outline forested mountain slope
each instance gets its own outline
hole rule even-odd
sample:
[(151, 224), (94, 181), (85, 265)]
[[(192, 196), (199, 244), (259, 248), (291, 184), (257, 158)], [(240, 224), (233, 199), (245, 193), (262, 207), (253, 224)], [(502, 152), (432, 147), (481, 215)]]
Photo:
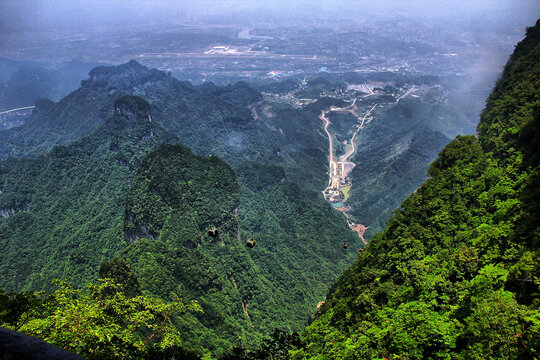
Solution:
[[(290, 167), (299, 167), (305, 164), (294, 165), (295, 161), (281, 148), (283, 144), (280, 134), (274, 132), (265, 125), (255, 121), (247, 105), (260, 100), (260, 94), (243, 82), (224, 87), (208, 85), (194, 88), (189, 82), (180, 81), (157, 69), (149, 69), (132, 60), (128, 63), (116, 66), (100, 66), (90, 71), (88, 79), (81, 82), (81, 87), (56, 103), (45, 101), (39, 101), (34, 112), (21, 127), (0, 131), (0, 158), (4, 159), (10, 156), (32, 156), (37, 151), (48, 151), (56, 144), (66, 145), (89, 134), (101, 124), (112, 112), (114, 101), (123, 95), (134, 95), (142, 97), (152, 105), (154, 121), (160, 124), (167, 130), (181, 137), (184, 144), (189, 146), (196, 152), (203, 155), (216, 154), (232, 164), (243, 164), (246, 159), (272, 161), (284, 163)], [(296, 147), (292, 150), (301, 154), (303, 150)], [(300, 158), (309, 158), (309, 153), (300, 155)]]
[[(90, 135), (67, 146), (55, 146), (50, 153), (31, 158), (9, 159), (0, 164), (2, 179), (0, 199), (0, 244), (4, 250), (0, 263), (1, 285), (9, 290), (50, 290), (53, 278), (65, 278), (69, 283), (80, 286), (96, 278), (101, 262), (120, 257), (132, 267), (145, 293), (167, 299), (179, 289), (184, 296), (199, 301), (204, 312), (174, 319), (185, 339), (185, 346), (200, 353), (222, 354), (236, 343), (253, 347), (265, 333), (277, 328), (300, 330), (330, 285), (356, 254), (345, 250), (341, 246), (346, 241), (354, 249), (360, 246), (359, 240), (346, 226), (345, 219), (321, 199), (308, 197), (297, 184), (287, 181), (283, 169), (274, 165), (249, 163), (239, 170), (241, 186), (231, 167), (215, 156), (205, 158), (194, 154), (185, 146), (162, 143), (178, 143), (180, 139), (165, 130), (155, 120), (161, 114), (140, 97), (125, 95), (115, 101), (112, 115)], [(212, 238), (206, 234), (211, 226), (218, 227), (220, 237)], [(247, 249), (244, 244), (253, 235), (257, 244), (254, 249)]]
[(0, 164), (2, 179), (0, 201), (3, 217), (0, 221), (0, 239), (4, 253), (0, 263), (2, 285), (9, 289), (41, 289), (50, 285), (50, 279), (67, 277), (74, 283), (83, 283), (94, 276), (101, 262), (108, 259), (125, 246), (123, 224), (125, 195), (134, 172), (148, 153), (164, 141), (179, 141), (176, 137), (167, 133), (158, 125), (149, 121), (148, 104), (141, 99), (123, 98), (116, 102), (117, 113), (112, 116), (90, 136), (82, 139), (69, 146), (55, 146), (50, 153), (33, 158), (6, 160)]
[(242, 82), (221, 87), (208, 83), (196, 87), (185, 81), (181, 81), (157, 69), (149, 69), (132, 60), (128, 63), (116, 66), (99, 66), (90, 71), (88, 79), (81, 82), (81, 87), (56, 103), (43, 99), (36, 101), (36, 108), (22, 126), (6, 130), (0, 130), (0, 159), (10, 157), (27, 157), (48, 151), (56, 144), (66, 145), (88, 135), (102, 123), (112, 112), (114, 101), (124, 95), (134, 95), (142, 97), (151, 104), (153, 120), (172, 133), (181, 137), (183, 143), (201, 155), (217, 155), (232, 165), (234, 169), (256, 166), (261, 163), (277, 165), (284, 168), (288, 178), (300, 184), (307, 183), (307, 190), (318, 192), (325, 182), (325, 140), (323, 136), (310, 134), (321, 126), (317, 118), (310, 118), (300, 110), (285, 109), (276, 115), (275, 122), (291, 122), (279, 132), (275, 123), (265, 123), (254, 118), (248, 106), (261, 101), (261, 94)]
[(371, 241), (352, 267), (343, 274), (314, 321), (303, 334), (304, 345), (292, 351), (293, 359), (368, 359), (377, 358), (436, 359), (537, 358), (540, 350), (539, 278), (540, 212), (540, 159), (539, 155), (540, 105), (540, 22), (528, 29), (526, 38), (517, 45), (483, 111), (478, 129), (478, 136), (459, 136), (446, 146), (429, 168), (429, 179), (405, 201), (389, 221), (386, 229)]
[[(214, 352), (228, 348), (232, 339), (243, 333), (258, 334), (243, 313), (241, 300), (251, 298), (244, 282), (247, 277), (252, 284), (260, 284), (262, 277), (244, 247), (237, 239), (238, 224), (234, 214), (239, 202), (239, 188), (232, 168), (217, 157), (205, 158), (198, 156), (182, 145), (165, 145), (163, 141), (174, 142), (180, 140), (151, 121), (150, 105), (140, 98), (125, 96), (115, 101), (115, 113), (91, 135), (67, 147), (57, 145), (51, 153), (32, 159), (8, 160), (2, 164), (3, 182), (1, 198), (4, 218), (0, 224), (0, 242), (4, 251), (0, 264), (2, 285), (8, 289), (51, 289), (53, 278), (61, 278), (76, 286), (81, 286), (96, 278), (101, 263), (121, 255), (133, 268), (145, 293), (165, 299), (180, 291), (182, 296), (198, 299), (205, 313), (173, 320), (188, 340), (187, 347), (203, 351), (201, 343)], [(222, 231), (221, 240), (207, 238), (206, 233), (212, 223)], [(234, 274), (238, 279), (241, 288), (235, 289), (227, 274)], [(270, 299), (273, 293), (259, 285), (262, 298)], [(224, 257), (234, 257), (243, 261), (225, 261)], [(234, 241), (229, 243), (228, 232)]]
[[(371, 110), (372, 119), (365, 121), (355, 138), (356, 150), (351, 159), (356, 166), (349, 172), (352, 184), (346, 204), (351, 207), (349, 213), (357, 221), (368, 227), (365, 236), (369, 238), (383, 230), (386, 222), (394, 209), (426, 179), (426, 172), (430, 163), (450, 140), (445, 134), (447, 130), (433, 119), (458, 117), (450, 108), (425, 100), (402, 98), (399, 102), (384, 99), (387, 95), (382, 95), (378, 98), (373, 96), (354, 100), (359, 109), (357, 113), (366, 114)], [(350, 140), (358, 118), (350, 113), (342, 113), (330, 112), (328, 116), (331, 123), (328, 128), (332, 133), (338, 134), (334, 141), (334, 146), (344, 153), (339, 144)], [(345, 107), (349, 104), (339, 99), (324, 97), (303, 107), (304, 113), (312, 113), (312, 118), (317, 119), (323, 109), (327, 110), (332, 106)], [(446, 121), (453, 124), (451, 120)], [(454, 121), (459, 124), (459, 120)]]
[(426, 172), (430, 162), (435, 159), (438, 153), (450, 140), (439, 131), (433, 129), (429, 116), (435, 114), (430, 114), (424, 117), (415, 114), (408, 118), (403, 114), (407, 109), (424, 110), (430, 107), (406, 100), (377, 116), (386, 121), (372, 121), (358, 137), (359, 149), (353, 161), (358, 164), (351, 172), (353, 184), (348, 202), (353, 207), (351, 214), (369, 227), (366, 233), (370, 238), (384, 229), (387, 220), (405, 197), (411, 194), (426, 178)]
[[(181, 82), (156, 69), (150, 70), (134, 61), (117, 66), (100, 66), (90, 71), (88, 80), (81, 81), (81, 87), (53, 105), (37, 111), (20, 127), (0, 132), (0, 139), (22, 146), (29, 147), (42, 151), (47, 151), (55, 144), (67, 144), (88, 134), (107, 118), (111, 114), (114, 101), (121, 96), (128, 94), (141, 96), (152, 103), (157, 97), (162, 101), (157, 104), (161, 109), (154, 109), (156, 121), (161, 122), (158, 115), (160, 111), (165, 113), (167, 121), (163, 121), (163, 126), (169, 130), (185, 127), (184, 131), (193, 131), (192, 127), (200, 126), (202, 121), (214, 125), (227, 119), (249, 119), (249, 110), (243, 111), (225, 103), (215, 96), (205, 96), (194, 88), (187, 82)], [(4, 157), (8, 155), (29, 155), (18, 149), (3, 144), (2, 153)]]
[[(214, 154), (224, 159), (239, 173), (250, 174), (262, 164), (283, 167), (286, 178), (297, 183), (307, 192), (318, 193), (326, 186), (327, 157), (328, 145), (319, 115), (322, 110), (332, 105), (345, 106), (346, 102), (338, 98), (323, 97), (314, 103), (298, 108), (289, 104), (263, 100), (260, 93), (243, 82), (221, 87), (208, 82), (196, 87), (187, 82), (180, 81), (159, 70), (147, 68), (134, 61), (116, 66), (100, 66), (91, 71), (88, 79), (83, 81), (80, 88), (56, 103), (44, 100), (37, 101), (35, 111), (22, 126), (0, 132), (0, 158), (34, 156), (36, 152), (48, 151), (54, 144), (66, 145), (89, 134), (111, 114), (115, 99), (126, 94), (138, 95), (151, 103), (153, 120), (172, 133), (181, 137), (182, 142), (199, 154), (206, 155)], [(370, 236), (382, 228), (392, 209), (424, 179), (426, 166), (448, 140), (439, 132), (445, 130), (431, 119), (447, 116), (448, 109), (438, 110), (424, 102), (403, 99), (403, 102), (381, 112), (377, 109), (376, 121), (371, 122), (358, 136), (359, 150), (353, 160), (358, 166), (352, 172), (353, 182), (358, 185), (352, 187), (349, 203), (358, 222), (366, 224)], [(314, 78), (306, 90), (339, 88), (344, 86), (343, 80)], [(394, 75), (396, 82), (416, 84), (417, 79), (402, 79)], [(252, 181), (241, 176), (239, 181), (248, 183)]]

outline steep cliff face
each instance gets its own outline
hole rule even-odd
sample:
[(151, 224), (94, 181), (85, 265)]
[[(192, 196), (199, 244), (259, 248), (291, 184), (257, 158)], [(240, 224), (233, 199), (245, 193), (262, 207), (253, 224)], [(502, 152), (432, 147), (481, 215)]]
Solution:
[(146, 101), (136, 96), (126, 95), (121, 97), (116, 100), (114, 105), (115, 113), (125, 117), (129, 121), (133, 123), (140, 121), (144, 122), (145, 121), (151, 122), (151, 116), (150, 105)]
[[(166, 132), (158, 125), (149, 121), (149, 104), (141, 98), (130, 96), (119, 99), (116, 104), (121, 111), (112, 115), (90, 136), (82, 139), (69, 146), (56, 146), (47, 155), (41, 155), (34, 159), (11, 159), (0, 163), (1, 180), (0, 213), (5, 218), (0, 220), (0, 243), (4, 250), (0, 265), (0, 272), (3, 286), (10, 289), (38, 289), (50, 286), (50, 279), (58, 277), (68, 277), (75, 283), (85, 283), (95, 272), (101, 262), (110, 259), (115, 252), (125, 247), (122, 229), (124, 201), (130, 180), (145, 156), (163, 142), (177, 142), (178, 138)], [(151, 132), (154, 136), (146, 137)]]
[(376, 236), (359, 256), (354, 266), (345, 272), (303, 336), (304, 347), (293, 350), (294, 359), (364, 359), (379, 358), (436, 359), (535, 358), (540, 350), (539, 278), (540, 212), (540, 162), (538, 147), (540, 139), (540, 22), (527, 30), (527, 37), (517, 45), (483, 111), (477, 136), (458, 137), (445, 147), (429, 170), (429, 179), (400, 206), (383, 232)]
[(6, 208), (0, 209), (0, 216), (4, 218), (8, 218), (10, 216), (14, 215), (19, 212), (22, 211), (28, 211), (29, 207), (28, 204), (28, 202), (26, 202), (19, 206), (8, 208)]

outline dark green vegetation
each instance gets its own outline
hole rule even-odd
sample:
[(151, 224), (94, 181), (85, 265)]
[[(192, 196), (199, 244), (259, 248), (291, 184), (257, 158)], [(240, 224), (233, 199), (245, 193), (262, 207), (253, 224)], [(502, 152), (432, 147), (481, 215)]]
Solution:
[[(189, 312), (201, 312), (198, 302), (185, 303), (177, 296), (171, 301), (164, 301), (158, 298), (139, 295), (129, 295), (124, 290), (124, 286), (109, 279), (98, 279), (94, 284), (90, 284), (83, 290), (74, 288), (63, 282), (57, 282), (57, 289), (49, 295), (42, 293), (7, 293), (0, 289), (0, 321), (2, 325), (26, 334), (38, 337), (68, 351), (80, 354), (89, 359), (198, 359), (197, 355), (182, 348), (179, 335), (172, 322), (173, 317)], [(13, 355), (12, 350), (13, 345), (3, 343), (4, 356)], [(29, 353), (32, 358), (36, 355)]]
[[(303, 147), (291, 138), (282, 153), (276, 144), (278, 136), (265, 124), (253, 122), (249, 109), (225, 103), (221, 97), (232, 103), (224, 94), (235, 92), (239, 104), (253, 98), (253, 91), (246, 91), (245, 85), (227, 87), (219, 94), (198, 90), (163, 73), (149, 70), (133, 62), (118, 67), (93, 69), (83, 87), (55, 104), (44, 101), (30, 119), (16, 131), (2, 132), (25, 144), (4, 148), (21, 156), (36, 142), (43, 141), (43, 150), (59, 139), (65, 143), (97, 126), (89, 135), (67, 146), (57, 145), (47, 154), (30, 153), (34, 158), (9, 159), (0, 164), (2, 176), (0, 207), (5, 218), (0, 220), (0, 243), (4, 250), (0, 265), (3, 286), (10, 290), (51, 290), (51, 279), (64, 278), (72, 285), (81, 286), (101, 275), (123, 281), (122, 266), (104, 262), (119, 257), (132, 268), (135, 276), (126, 292), (168, 300), (179, 291), (185, 298), (199, 300), (203, 312), (171, 317), (171, 322), (181, 332), (184, 346), (199, 353), (223, 354), (235, 344), (254, 348), (274, 328), (300, 331), (329, 286), (354, 257), (360, 242), (347, 227), (344, 219), (320, 198), (306, 195), (299, 185), (288, 180), (284, 168), (272, 162), (287, 164), (292, 178), (301, 176), (293, 170), (303, 168), (302, 158), (296, 163), (291, 153)], [(164, 129), (165, 124), (206, 153), (222, 153), (237, 169), (238, 181), (231, 167), (215, 156), (203, 157), (195, 155), (186, 146), (162, 144), (177, 143), (181, 140)], [(136, 96), (127, 95), (119, 89), (144, 89), (146, 97), (155, 101), (151, 104)], [(40, 126), (42, 139), (24, 138), (21, 134), (34, 133)], [(216, 238), (207, 237), (210, 226), (217, 226), (221, 234)], [(247, 249), (244, 242), (253, 235), (258, 245), (253, 249)], [(352, 245), (350, 251), (343, 251), (341, 244), (345, 241)], [(100, 123), (99, 118), (108, 114), (108, 118)]]
[[(35, 156), (35, 151), (46, 152), (56, 144), (66, 145), (91, 133), (111, 115), (114, 101), (121, 96), (130, 94), (142, 97), (151, 104), (153, 121), (157, 122), (165, 129), (180, 137), (183, 143), (200, 155), (217, 155), (236, 168), (243, 167), (246, 162), (261, 162), (273, 164), (283, 167), (291, 179), (299, 183), (307, 179), (317, 183), (312, 188), (319, 190), (326, 180), (322, 171), (316, 178), (317, 170), (323, 170), (325, 165), (324, 138), (311, 137), (311, 141), (297, 142), (295, 134), (307, 129), (313, 131), (320, 125), (316, 119), (306, 122), (306, 115), (296, 109), (294, 116), (298, 119), (289, 133), (281, 134), (273, 123), (264, 123), (253, 118), (247, 106), (260, 100), (260, 94), (242, 82), (223, 87), (207, 84), (195, 87), (156, 69), (150, 70), (134, 61), (114, 67), (97, 67), (90, 72), (89, 79), (82, 82), (82, 86), (52, 106), (41, 101), (35, 111), (22, 126), (0, 132), (0, 160), (12, 156)], [(275, 119), (287, 124), (287, 117)], [(311, 172), (306, 174), (306, 168)]]
[[(278, 327), (286, 332), (301, 330), (338, 275), (353, 261), (360, 246), (358, 238), (348, 229), (344, 217), (327, 205), (318, 193), (326, 184), (327, 141), (319, 117), (321, 109), (348, 104), (344, 100), (323, 96), (329, 92), (343, 92), (345, 82), (315, 77), (305, 89), (290, 83), (276, 89), (315, 92), (318, 100), (301, 108), (287, 103), (261, 101), (261, 95), (243, 82), (221, 87), (209, 83), (197, 87), (132, 61), (122, 66), (94, 68), (82, 87), (56, 103), (42, 99), (24, 126), (0, 132), (0, 157), (19, 156), (0, 162), (0, 211), (0, 244), (5, 254), (0, 260), (0, 278), (9, 291), (52, 289), (51, 279), (62, 278), (75, 287), (83, 287), (99, 277), (108, 277), (119, 283), (124, 293), (108, 304), (109, 308), (124, 307), (123, 296), (159, 299), (161, 308), (175, 303), (180, 293), (186, 304), (197, 299), (203, 311), (169, 315), (166, 321), (180, 333), (183, 349), (214, 357), (261, 358), (285, 355), (291, 345), (297, 346), (299, 356), (317, 345), (303, 349), (297, 338), (277, 331), (271, 339), (264, 337)], [(377, 140), (364, 139), (366, 148), (386, 158), (382, 173), (364, 162), (364, 171), (396, 192), (388, 197), (406, 196), (423, 180), (424, 167), (446, 138), (439, 131), (449, 130), (446, 121), (428, 123), (428, 119), (445, 113), (433, 107), (427, 113), (412, 99), (393, 106), (395, 88), (385, 87), (376, 99), (387, 103), (389, 118), (371, 130)], [(7, 302), (16, 308), (21, 299), (24, 311), (7, 311), (2, 323), (37, 334), (42, 323), (48, 339), (62, 345), (79, 340), (82, 345), (75, 350), (86, 354), (95, 340), (54, 337), (52, 315), (62, 317), (61, 304), (53, 304), (41, 315), (28, 312), (41, 304), (38, 295), (9, 294)], [(144, 328), (136, 328), (120, 342), (118, 352), (149, 335)], [(95, 285), (86, 292), (72, 293), (95, 306)], [(111, 318), (110, 328), (123, 328), (130, 318)], [(384, 216), (392, 201), (373, 208)], [(114, 285), (109, 284), (99, 291), (115, 295)], [(208, 229), (217, 226), (220, 236), (208, 237)], [(385, 253), (379, 264), (395, 266)], [(22, 328), (19, 324), (31, 318), (35, 327)], [(409, 180), (405, 168), (412, 164), (415, 170)], [(248, 249), (245, 242), (253, 237), (257, 245)], [(98, 337), (108, 332), (109, 327), (96, 329)], [(395, 145), (395, 138), (405, 139), (403, 144)], [(383, 291), (374, 295), (385, 300)]]
[(370, 237), (384, 229), (387, 220), (394, 208), (398, 207), (404, 197), (412, 193), (425, 178), (429, 162), (433, 160), (442, 147), (448, 142), (448, 138), (441, 132), (443, 127), (431, 120), (443, 114), (448, 116), (448, 108), (442, 109), (436, 106), (430, 106), (417, 100), (402, 99), (399, 103), (388, 108), (379, 107), (374, 110), (374, 118), (357, 136), (358, 150), (352, 160), (358, 165), (350, 172), (353, 184), (350, 192), (351, 196), (347, 203), (352, 206), (351, 214), (360, 222), (369, 226), (366, 234)]
[(370, 358), (431, 359), (484, 359), (488, 358), (521, 359), (538, 358), (540, 349), (539, 276), (540, 158), (538, 149), (540, 122), (540, 21), (527, 31), (527, 36), (516, 48), (483, 111), (478, 129), (478, 136), (459, 136), (446, 146), (429, 168), (429, 179), (403, 203), (390, 220), (385, 230), (374, 238), (360, 255), (353, 267), (346, 271), (331, 292), (331, 296), (302, 337), (303, 345), (291, 351), (294, 359), (347, 359)]
[[(332, 106), (345, 106), (349, 104), (332, 93), (343, 91), (346, 82), (361, 83), (370, 81), (391, 82), (397, 86), (433, 85), (437, 79), (408, 77), (391, 73), (334, 75), (325, 74), (310, 80), (304, 88), (291, 80), (260, 88), (280, 92), (286, 89), (294, 91), (296, 97), (303, 89), (319, 91), (314, 97), (317, 101), (299, 109), (283, 103), (261, 100), (261, 95), (243, 82), (221, 87), (208, 83), (198, 86), (178, 80), (161, 71), (149, 69), (133, 61), (116, 67), (98, 67), (91, 71), (89, 79), (82, 82), (83, 86), (55, 104), (45, 101), (36, 102), (37, 108), (22, 126), (0, 132), (0, 158), (11, 156), (35, 156), (35, 151), (46, 152), (56, 144), (66, 145), (94, 131), (111, 113), (115, 99), (127, 94), (141, 96), (151, 104), (153, 120), (182, 139), (183, 143), (202, 155), (214, 154), (224, 159), (238, 172), (254, 173), (245, 167), (264, 165), (283, 167), (287, 179), (302, 185), (303, 190), (315, 194), (326, 186), (327, 157), (328, 145), (319, 116), (322, 109)], [(429, 98), (437, 96), (437, 91), (432, 90), (433, 94), (422, 100), (403, 99), (398, 105), (386, 105), (390, 110), (377, 112), (377, 121), (370, 123), (358, 138), (360, 152), (354, 160), (359, 165), (352, 174), (358, 186), (353, 186), (349, 202), (357, 221), (369, 226), (368, 235), (373, 234), (382, 229), (392, 210), (425, 179), (426, 167), (447, 140), (439, 131), (451, 136), (464, 126), (446, 120), (463, 117)], [(379, 101), (397, 88), (387, 85), (380, 96), (367, 98), (362, 107), (366, 112), (369, 108), (369, 101)], [(413, 139), (412, 143), (398, 144), (402, 138)], [(241, 177), (240, 182), (248, 184), (252, 180)], [(425, 137), (429, 141), (413, 143)], [(342, 122), (337, 121), (332, 126), (339, 127)]]
[(350, 141), (355, 129), (359, 126), (359, 121), (357, 117), (352, 114), (347, 112), (343, 113), (335, 112), (330, 112), (327, 116), (331, 123), (329, 126), (329, 131), (334, 134), (336, 134), (336, 140), (341, 143), (345, 141)]
[(130, 119), (120, 113), (128, 103), (119, 100), (116, 105), (119, 112), (111, 117), (90, 136), (68, 146), (57, 146), (48, 154), (26, 159), (10, 159), (0, 165), (2, 176), (0, 207), (4, 216), (0, 223), (0, 239), (4, 252), (0, 265), (3, 286), (10, 290), (46, 288), (52, 279), (67, 277), (73, 284), (83, 284), (94, 277), (101, 263), (112, 258), (116, 252), (125, 247), (123, 224), (126, 193), (129, 187), (128, 183), (135, 170), (147, 154), (164, 141), (178, 141), (175, 137), (164, 132), (159, 126), (148, 121), (147, 104), (140, 99), (140, 108), (134, 107), (131, 111), (136, 117)]
[[(326, 111), (326, 116), (331, 122), (328, 129), (334, 136), (334, 156), (344, 155), (347, 147), (344, 142), (349, 143), (365, 115), (376, 105), (371, 115), (367, 116), (355, 140), (357, 153), (349, 159), (357, 165), (350, 174), (353, 184), (347, 204), (354, 221), (368, 226), (367, 239), (381, 231), (393, 210), (425, 180), (428, 166), (448, 141), (458, 134), (474, 132), (474, 117), (470, 116), (472, 105), (459, 107), (449, 101), (446, 88), (439, 84), (444, 80), (431, 76), (416, 76), (394, 73), (322, 73), (307, 82), (289, 80), (268, 84), (254, 84), (263, 91), (273, 93), (265, 98), (266, 103), (258, 107), (259, 119), (284, 132), (285, 136), (308, 139), (312, 147), (316, 146), (328, 154), (328, 141), (319, 118), (321, 111)], [(319, 170), (311, 177), (318, 182), (321, 174), (327, 172), (327, 158), (318, 157), (310, 167)], [(298, 122), (292, 114), (296, 111), (289, 105), (307, 98), (308, 102), (299, 112)], [(329, 111), (332, 107), (354, 109), (357, 116), (345, 111)], [(312, 181), (313, 186), (303, 184), (314, 190), (317, 183)], [(318, 190), (324, 189), (326, 183), (319, 185)], [(273, 111), (281, 108), (287, 111)]]

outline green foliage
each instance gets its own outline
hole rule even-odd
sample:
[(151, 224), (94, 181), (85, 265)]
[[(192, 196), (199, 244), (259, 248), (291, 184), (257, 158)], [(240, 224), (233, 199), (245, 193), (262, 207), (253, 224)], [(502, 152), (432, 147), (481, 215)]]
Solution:
[(538, 54), (539, 48), (538, 24), (529, 30), (527, 38), (518, 45), (482, 114), (478, 139), (472, 136), (459, 136), (446, 146), (429, 168), (430, 178), (408, 198), (394, 214), (385, 230), (374, 238), (360, 255), (353, 267), (344, 273), (327, 301), (303, 335), (303, 345), (291, 350), (293, 359), (347, 359), (370, 358), (439, 359), (525, 359), (536, 358), (540, 350), (539, 303), (540, 267), (539, 263), (538, 190), (540, 163), (536, 150), (530, 147), (539, 140), (537, 110), (540, 83)]
[(123, 228), (124, 204), (129, 181), (134, 171), (149, 152), (164, 141), (178, 141), (175, 137), (164, 132), (159, 126), (148, 121), (133, 122), (118, 114), (106, 121), (94, 134), (67, 147), (57, 146), (48, 154), (32, 159), (12, 159), (0, 164), (2, 175), (1, 184), (0, 208), (9, 212), (9, 217), (0, 220), (0, 243), (4, 249), (4, 255), (0, 261), (0, 272), (4, 286), (10, 290), (33, 289), (46, 289), (53, 278), (65, 277), (73, 283), (84, 284), (94, 277), (102, 261), (113, 259), (116, 252), (125, 247)]
[(222, 87), (218, 87), (211, 83), (205, 83), (200, 87), (205, 91), (211, 93), (227, 103), (238, 107), (251, 105), (249, 104), (262, 100), (262, 97), (260, 93), (252, 88), (247, 84), (243, 81), (241, 81)]
[[(183, 303), (178, 296), (172, 301), (168, 302), (155, 298), (143, 296), (127, 297), (122, 290), (122, 286), (109, 279), (100, 279), (94, 284), (90, 284), (86, 290), (74, 289), (64, 282), (57, 282), (59, 288), (36, 305), (28, 307), (16, 323), (3, 323), (2, 326), (6, 326), (23, 333), (40, 338), (57, 346), (82, 355), (90, 359), (120, 359), (143, 358), (148, 351), (155, 352), (159, 349), (178, 349), (181, 343), (179, 334), (171, 322), (172, 317), (189, 311), (200, 312), (202, 307), (196, 302)], [(5, 309), (12, 310), (13, 302)], [(33, 295), (36, 299), (40, 295)], [(14, 296), (13, 301), (18, 297)]]
[(180, 234), (175, 233), (175, 225), (189, 218), (194, 220), (197, 232), (193, 235), (193, 239), (212, 224), (231, 231), (236, 229), (233, 213), (239, 202), (239, 190), (233, 170), (225, 162), (214, 156), (207, 159), (194, 155), (189, 149), (180, 145), (173, 145), (163, 144), (146, 157), (132, 179), (132, 183), (127, 197), (126, 214), (126, 227), (144, 227), (154, 237), (158, 238), (162, 229), (168, 232), (168, 236), (173, 242)]
[[(135, 297), (143, 294), (168, 299), (180, 287), (187, 298), (199, 300), (205, 313), (173, 317), (172, 322), (188, 340), (184, 346), (200, 354), (223, 355), (236, 343), (248, 348), (255, 348), (264, 334), (277, 327), (298, 331), (302, 329), (315, 305), (325, 294), (329, 285), (354, 257), (360, 241), (346, 226), (345, 220), (322, 199), (307, 196), (299, 186), (286, 180), (287, 175), (282, 166), (264, 163), (257, 155), (247, 162), (237, 158), (241, 183), (240, 187), (230, 166), (215, 156), (200, 157), (184, 146), (163, 144), (179, 140), (164, 131), (146, 102), (134, 96), (122, 96), (115, 101), (115, 113), (91, 135), (69, 146), (57, 146), (48, 154), (32, 159), (12, 159), (0, 164), (3, 175), (0, 205), (10, 216), (0, 221), (0, 242), (5, 250), (0, 265), (3, 283), (9, 290), (50, 289), (50, 279), (64, 276), (70, 284), (86, 284), (97, 276), (97, 271), (123, 285), (125, 297)], [(258, 247), (248, 250), (244, 243), (253, 233)], [(220, 236), (210, 239), (206, 233), (211, 226), (219, 227)], [(341, 246), (344, 240), (350, 244), (350, 251), (344, 251)], [(93, 81), (108, 81), (98, 73)], [(296, 167), (291, 156), (285, 160)], [(299, 122), (306, 119), (296, 113)], [(89, 83), (85, 87), (92, 88), (97, 84)], [(299, 146), (290, 138), (291, 146)]]
[(512, 158), (516, 149), (528, 144), (522, 142), (523, 138), (520, 135), (535, 123), (537, 130), (540, 111), (540, 96), (538, 92), (538, 75), (540, 71), (540, 50), (538, 43), (540, 29), (538, 21), (536, 25), (527, 29), (527, 37), (516, 46), (515, 51), (505, 66), (504, 75), (498, 82), (494, 90), (487, 100), (486, 107), (482, 113), (478, 130), (483, 148), (499, 157), (505, 157)]
[[(300, 331), (316, 301), (323, 297), (329, 283), (346, 263), (345, 258), (353, 258), (354, 252), (345, 255), (340, 242), (334, 241), (336, 235), (353, 246), (359, 242), (346, 227), (345, 220), (321, 199), (307, 199), (298, 186), (285, 181), (283, 168), (258, 164), (246, 164), (241, 170), (241, 181), (249, 186), (239, 188), (231, 168), (215, 156), (204, 160), (182, 146), (162, 145), (145, 159), (133, 178), (128, 195), (126, 218), (126, 232), (141, 238), (125, 250), (123, 255), (132, 266), (141, 282), (143, 289), (164, 298), (180, 284), (186, 296), (198, 299), (206, 313), (195, 318), (186, 317), (176, 324), (191, 340), (187, 346), (200, 352), (210, 351), (218, 355), (229, 351), (235, 343), (250, 349), (257, 345), (262, 335), (279, 325)], [(247, 230), (255, 231), (257, 246), (250, 251), (244, 244), (249, 235), (238, 228), (238, 222)], [(216, 239), (206, 236), (210, 226), (218, 226), (220, 234)], [(239, 190), (245, 198), (239, 209)], [(144, 239), (145, 229), (151, 239)], [(313, 263), (314, 257), (322, 260)]]
[[(21, 129), (0, 133), (0, 140), (18, 144), (19, 148), (9, 146), (9, 154), (21, 155), (30, 147), (44, 152), (56, 143), (66, 144), (94, 130), (91, 135), (68, 146), (55, 146), (49, 154), (32, 159), (9, 160), (0, 164), (2, 175), (0, 205), (10, 216), (0, 221), (0, 243), (6, 251), (0, 262), (0, 274), (8, 290), (50, 289), (50, 278), (66, 277), (71, 284), (85, 284), (95, 277), (101, 263), (101, 273), (124, 285), (126, 296), (152, 295), (166, 300), (181, 286), (183, 295), (200, 301), (205, 313), (173, 317), (172, 322), (186, 338), (185, 346), (202, 354), (221, 356), (237, 344), (252, 351), (268, 332), (276, 328), (300, 331), (341, 271), (352, 262), (361, 246), (358, 237), (347, 228), (345, 219), (322, 199), (319, 192), (325, 185), (327, 140), (321, 133), (320, 109), (331, 105), (344, 106), (343, 101), (325, 97), (305, 110), (283, 104), (258, 104), (259, 94), (242, 83), (226, 87), (208, 86), (194, 87), (156, 70), (149, 70), (133, 61), (117, 67), (101, 67), (94, 70), (81, 88), (56, 104), (44, 104)], [(215, 156), (208, 158), (195, 155), (186, 147), (160, 144), (178, 142), (178, 138), (165, 131), (176, 134), (199, 155), (216, 154), (229, 163), (230, 167)], [(409, 152), (422, 155), (421, 141), (427, 137), (421, 131)], [(397, 167), (410, 192), (417, 186), (403, 175), (407, 161)], [(220, 236), (214, 239), (205, 235), (211, 225), (219, 228)], [(253, 249), (247, 249), (244, 242), (253, 235), (258, 245)], [(528, 271), (529, 262), (525, 256), (516, 274)], [(335, 85), (318, 79), (312, 86), (324, 88)], [(475, 251), (464, 249), (460, 259), (474, 257)], [(442, 136), (431, 132), (427, 138), (438, 144)], [(343, 242), (350, 244), (347, 250), (342, 249)]]
[(114, 258), (113, 260), (104, 262), (99, 269), (99, 278), (110, 278), (116, 283), (121, 285), (124, 293), (129, 297), (136, 296), (141, 294), (141, 286), (131, 267), (121, 258)]
[(270, 360), (286, 360), (290, 359), (289, 350), (291, 347), (300, 345), (300, 336), (296, 333), (288, 334), (287, 332), (275, 329), (271, 336), (267, 336), (263, 341), (257, 350), (248, 350), (237, 346), (228, 354), (220, 358), (220, 360), (263, 360), (261, 359)]
[(28, 313), (33, 309), (39, 308), (42, 304), (43, 300), (38, 293), (30, 292), (17, 293), (13, 292), (6, 293), (1, 287), (0, 289), (0, 324), (3, 324), (16, 330), (21, 326), (25, 324), (29, 319)]

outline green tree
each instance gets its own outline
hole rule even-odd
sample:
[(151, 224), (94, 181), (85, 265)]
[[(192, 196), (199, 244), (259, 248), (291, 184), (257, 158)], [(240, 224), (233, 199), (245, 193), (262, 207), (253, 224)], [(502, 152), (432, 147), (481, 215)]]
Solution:
[(141, 286), (131, 267), (121, 258), (114, 258), (113, 260), (104, 262), (99, 269), (99, 274), (100, 278), (109, 278), (121, 285), (123, 291), (127, 297), (131, 297), (141, 295)]
[(38, 337), (57, 346), (93, 359), (107, 358), (130, 359), (149, 350), (177, 348), (181, 345), (180, 335), (171, 322), (172, 317), (189, 311), (198, 312), (202, 311), (198, 303), (193, 301), (186, 304), (178, 297), (169, 303), (153, 297), (137, 296), (129, 298), (122, 292), (122, 286), (109, 279), (100, 279), (94, 284), (89, 285), (85, 291), (73, 288), (64, 282), (57, 281), (59, 288), (49, 296), (40, 308), (30, 308), (27, 313), (31, 319), (19, 327), (8, 324), (3, 325), (27, 334)]

